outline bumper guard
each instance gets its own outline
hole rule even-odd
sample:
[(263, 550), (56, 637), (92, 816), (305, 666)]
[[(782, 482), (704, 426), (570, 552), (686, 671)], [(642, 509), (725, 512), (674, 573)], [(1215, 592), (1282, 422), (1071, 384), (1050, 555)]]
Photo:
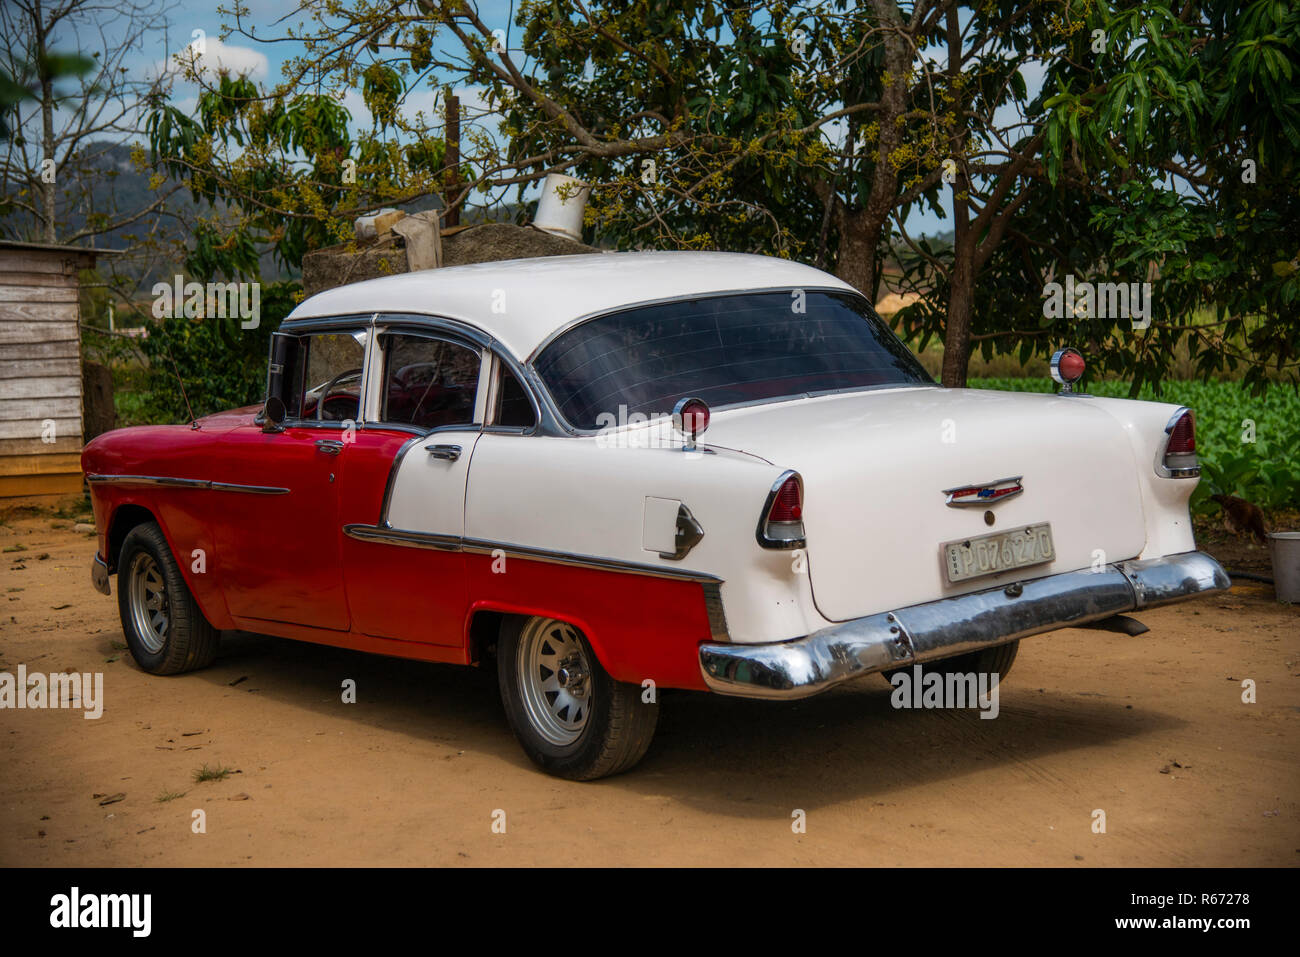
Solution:
[(1227, 574), (1211, 556), (1197, 551), (1112, 564), (1099, 571), (1081, 570), (1020, 582), (842, 622), (799, 639), (765, 644), (705, 643), (698, 652), (705, 682), (714, 692), (751, 698), (792, 699), (807, 697), (858, 676), (975, 651), (1044, 632), (1100, 620), (1120, 613), (1162, 605), (1231, 587)]

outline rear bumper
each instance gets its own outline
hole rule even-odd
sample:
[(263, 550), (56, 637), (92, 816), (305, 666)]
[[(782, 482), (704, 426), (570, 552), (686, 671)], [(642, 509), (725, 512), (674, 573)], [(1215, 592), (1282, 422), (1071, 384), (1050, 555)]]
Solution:
[(700, 646), (700, 663), (706, 684), (715, 692), (753, 698), (794, 699), (814, 695), (836, 684), (866, 674), (966, 653), (1036, 634), (1108, 618), (1113, 615), (1169, 603), (1230, 587), (1229, 577), (1213, 558), (1196, 551), (1152, 559), (1111, 564), (1099, 571), (1085, 570), (1003, 585), (984, 591), (912, 606), (844, 622), (792, 641), (754, 645), (711, 643)]
[(108, 566), (102, 557), (97, 552), (92, 563), (92, 582), (96, 590), (105, 595), (111, 595), (110, 576)]

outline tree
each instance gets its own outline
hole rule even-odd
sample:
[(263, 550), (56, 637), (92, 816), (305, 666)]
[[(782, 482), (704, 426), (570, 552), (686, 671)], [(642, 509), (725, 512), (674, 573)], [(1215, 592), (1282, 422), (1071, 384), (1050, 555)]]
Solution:
[[(165, 31), (166, 7), (148, 0), (8, 0), (0, 9), (0, 68), (7, 74), (9, 138), (4, 142), (0, 165), (0, 187), (11, 212), (6, 228), (12, 235), (52, 243), (77, 243), (137, 226), (146, 229), (165, 208), (169, 190), (162, 187), (137, 207), (117, 208), (111, 189), (97, 189), (116, 175), (107, 157), (119, 143), (136, 133), (141, 105), (162, 92), (166, 77), (136, 78), (127, 59), (143, 50), (146, 38)], [(98, 38), (93, 50), (81, 42), (86, 35)], [(75, 41), (76, 52), (56, 53), (56, 48), (68, 50)]]
[[(1084, 339), (1105, 352), (1105, 365), (1141, 378), (1158, 378), (1179, 342), (1200, 340), (1203, 372), (1248, 361), (1259, 384), (1264, 361), (1285, 375), (1298, 333), (1279, 320), (1295, 297), (1287, 228), (1295, 217), (1274, 219), (1260, 200), (1294, 209), (1289, 160), (1295, 145), (1296, 12), (1276, 0), (1248, 4), (1070, 0), (939, 0), (750, 4), (727, 0), (552, 0), (521, 3), (513, 25), (489, 22), (469, 3), (304, 0), (313, 25), (299, 36), (306, 49), (262, 102), (361, 91), (383, 134), (369, 149), (391, 156), (432, 136), (426, 118), (408, 116), (403, 104), (425, 85), (476, 89), (500, 128), (480, 128), (446, 198), (453, 206), (529, 187), (550, 172), (571, 172), (594, 184), (588, 224), (616, 245), (756, 249), (823, 263), (874, 299), (887, 261), (896, 255), (920, 300), (897, 320), (909, 334), (944, 338), (944, 384), (963, 385), (972, 349), (1044, 353), (1063, 339)], [(1093, 315), (1070, 325), (1043, 314), (1044, 288), (1064, 275), (1129, 282), (1160, 276), (1151, 333), (1133, 349), (1131, 318)], [(923, 207), (941, 209), (947, 194), (955, 235), (947, 248), (908, 234), (907, 215)], [(443, 188), (442, 156), (427, 150), (414, 170), (391, 177), (388, 196)], [(1232, 183), (1226, 159), (1266, 141), (1274, 146), (1250, 193)], [(249, 209), (265, 201), (245, 184), (223, 175), (229, 200)], [(297, 214), (277, 200), (276, 215), (327, 218), (363, 206), (361, 200)], [(1193, 321), (1203, 304), (1221, 311), (1217, 333)], [(1230, 257), (1212, 248), (1226, 235), (1241, 240)], [(1249, 108), (1262, 95), (1266, 117), (1258, 130)], [(195, 175), (221, 171), (199, 152)], [(1045, 78), (1033, 96), (1025, 76), (1036, 69)], [(236, 29), (257, 38), (236, 15)]]

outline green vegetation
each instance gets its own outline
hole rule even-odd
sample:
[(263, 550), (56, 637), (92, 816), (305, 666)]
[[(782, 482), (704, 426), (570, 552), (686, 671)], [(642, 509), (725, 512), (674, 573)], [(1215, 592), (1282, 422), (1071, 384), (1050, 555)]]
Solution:
[(234, 771), (227, 767), (221, 767), (213, 768), (206, 764), (193, 772), (193, 780), (197, 783), (202, 783), (207, 781), (222, 780), (231, 775)]
[[(1159, 391), (1144, 385), (1137, 398), (1185, 405), (1194, 410), (1197, 421), (1197, 449), (1204, 475), (1192, 499), (1193, 510), (1204, 513), (1216, 507), (1207, 497), (1220, 492), (1238, 496), (1269, 510), (1300, 508), (1300, 393), (1293, 389), (1275, 386), (1259, 397), (1251, 397), (1240, 382), (1165, 381)], [(1010, 391), (1049, 392), (1057, 388), (1049, 378), (988, 378), (971, 380), (972, 387)], [(1110, 381), (1088, 384), (1085, 391), (1100, 396), (1128, 398), (1129, 382)]]

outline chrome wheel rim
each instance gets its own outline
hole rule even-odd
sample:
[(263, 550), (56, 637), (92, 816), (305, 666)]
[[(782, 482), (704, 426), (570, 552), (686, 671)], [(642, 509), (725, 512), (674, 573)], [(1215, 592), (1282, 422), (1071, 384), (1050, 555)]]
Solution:
[(170, 625), (170, 604), (164, 577), (156, 561), (146, 552), (138, 552), (130, 565), (129, 592), (132, 620), (138, 637), (148, 653), (157, 654), (163, 649)]
[(551, 619), (533, 619), (525, 627), (520, 637), (517, 654), (517, 672), (524, 709), (533, 728), (552, 745), (562, 746), (572, 744), (580, 737), (589, 719), (593, 690), (590, 664), (579, 632), (567, 623)]

